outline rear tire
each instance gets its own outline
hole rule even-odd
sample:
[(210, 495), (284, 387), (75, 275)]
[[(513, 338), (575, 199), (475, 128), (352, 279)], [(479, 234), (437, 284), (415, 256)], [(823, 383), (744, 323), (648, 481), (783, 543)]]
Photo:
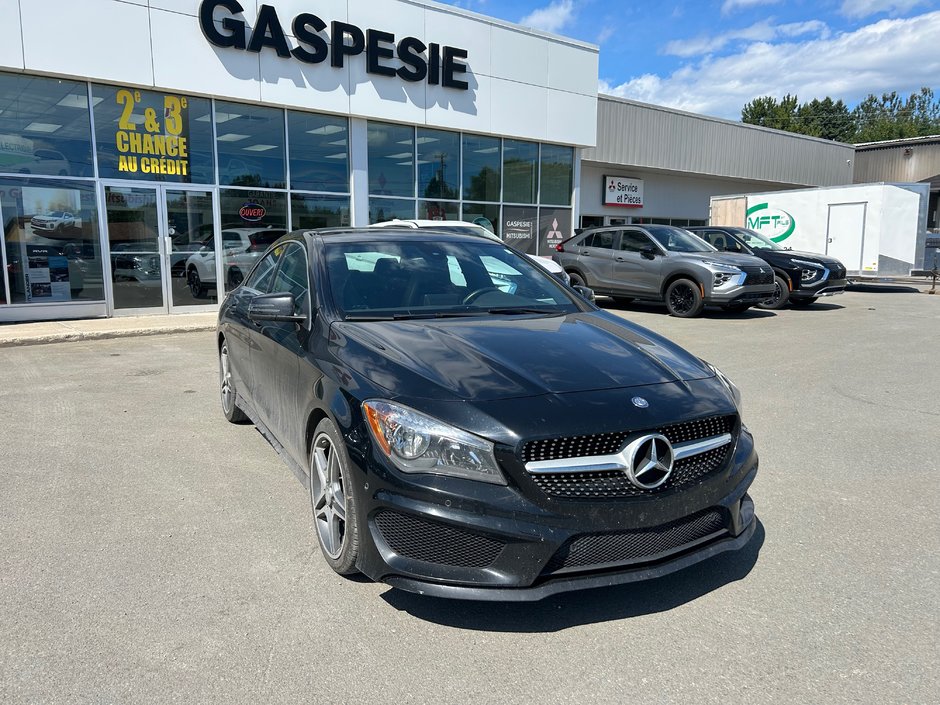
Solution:
[(775, 274), (774, 278), (775, 290), (773, 295), (757, 304), (760, 308), (768, 310), (777, 310), (781, 309), (787, 304), (790, 294), (790, 290), (787, 281), (780, 276)]
[(791, 299), (790, 303), (795, 307), (807, 307), (815, 303), (818, 299), (818, 297), (806, 297), (808, 298)]
[(223, 413), (226, 419), (232, 424), (244, 424), (251, 421), (237, 405), (236, 401), (237, 397), (235, 385), (230, 364), (227, 342), (223, 339), (219, 355), (220, 383), (220, 395)]
[(318, 425), (313, 435), (309, 453), (309, 475), (310, 497), (318, 543), (325, 560), (335, 572), (341, 575), (351, 575), (358, 572), (356, 565), (359, 553), (359, 531), (354, 484), (349, 469), (350, 465), (342, 436), (331, 419), (325, 417)]
[(703, 297), (698, 283), (690, 279), (681, 278), (672, 282), (667, 288), (665, 294), (666, 307), (671, 315), (683, 318), (691, 318), (700, 315), (704, 307)]

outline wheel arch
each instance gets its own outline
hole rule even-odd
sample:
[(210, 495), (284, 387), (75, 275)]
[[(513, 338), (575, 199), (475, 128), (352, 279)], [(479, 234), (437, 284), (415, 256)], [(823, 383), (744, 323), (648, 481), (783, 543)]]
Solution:
[(680, 279), (688, 279), (690, 280), (699, 286), (704, 298), (704, 286), (700, 279), (700, 277), (690, 271), (682, 270), (669, 275), (664, 281), (661, 287), (660, 292), (661, 297), (665, 300), (665, 295), (668, 288), (672, 283)]

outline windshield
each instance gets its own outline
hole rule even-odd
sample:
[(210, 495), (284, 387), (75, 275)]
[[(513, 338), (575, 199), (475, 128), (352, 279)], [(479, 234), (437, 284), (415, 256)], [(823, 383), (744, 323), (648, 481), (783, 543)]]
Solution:
[(782, 250), (785, 249), (768, 238), (752, 230), (743, 228), (735, 228), (730, 230), (736, 235), (743, 239), (747, 247), (754, 249)]
[(673, 226), (665, 226), (645, 225), (644, 228), (653, 236), (656, 241), (666, 249), (673, 252), (716, 252), (717, 250), (705, 241), (688, 231)]
[(504, 245), (482, 239), (477, 242), (389, 241), (343, 243), (327, 242), (323, 248), (333, 302), (347, 320), (370, 320), (472, 316), (489, 313), (504, 314), (543, 314), (556, 315), (581, 310), (570, 294), (542, 269)]

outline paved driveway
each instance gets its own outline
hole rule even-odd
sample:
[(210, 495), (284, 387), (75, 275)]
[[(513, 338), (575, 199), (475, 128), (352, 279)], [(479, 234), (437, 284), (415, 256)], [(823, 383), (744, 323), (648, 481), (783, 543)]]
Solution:
[(848, 293), (811, 309), (732, 316), (714, 312), (694, 321), (671, 319), (655, 306), (619, 308), (619, 314), (659, 330), (722, 368), (744, 392), (744, 418), (757, 437), (762, 467), (752, 491), (762, 524), (748, 549), (647, 584), (565, 595), (530, 605), (460, 603), (417, 597), (378, 584), (337, 578), (318, 556), (305, 491), (256, 430), (225, 424), (216, 401), (215, 350), (209, 333), (0, 349), (0, 702), (456, 702), (935, 703), (940, 689), (937, 666), (940, 649), (940, 403), (940, 298), (915, 293)]

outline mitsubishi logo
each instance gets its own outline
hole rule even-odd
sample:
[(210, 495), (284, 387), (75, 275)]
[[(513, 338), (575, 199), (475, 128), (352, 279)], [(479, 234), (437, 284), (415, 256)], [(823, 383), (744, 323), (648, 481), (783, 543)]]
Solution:
[(674, 460), (674, 455), (671, 443), (666, 437), (660, 434), (649, 434), (636, 439), (626, 446), (621, 453), (629, 459), (626, 472), (628, 479), (637, 487), (643, 489), (654, 489), (662, 485), (672, 473)]

